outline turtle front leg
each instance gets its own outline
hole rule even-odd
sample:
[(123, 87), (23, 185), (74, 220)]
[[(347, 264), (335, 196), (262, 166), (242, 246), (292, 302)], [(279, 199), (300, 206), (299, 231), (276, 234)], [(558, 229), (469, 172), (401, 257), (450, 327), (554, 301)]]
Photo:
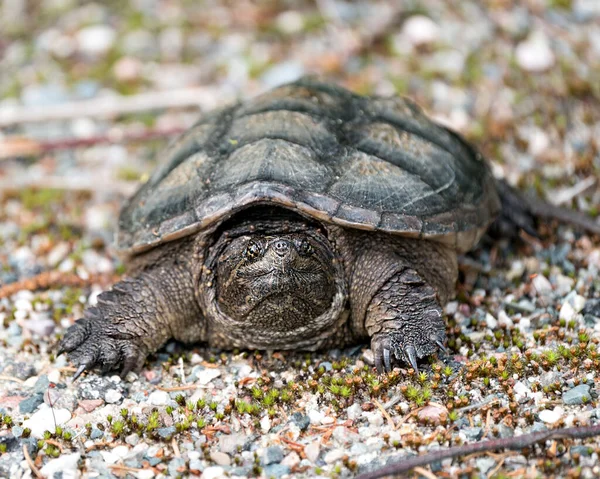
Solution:
[(456, 253), (453, 247), (438, 242), (373, 233), (335, 230), (337, 246), (346, 266), (350, 283), (351, 327), (355, 335), (370, 338), (376, 366), (380, 372), (391, 370), (393, 363), (399, 361), (409, 363), (417, 370), (417, 360), (444, 348), (446, 337), (442, 307), (455, 293), (455, 286), (458, 274)]
[(381, 372), (391, 370), (393, 361), (402, 361), (409, 364), (418, 372), (417, 360), (435, 353), (439, 349), (443, 349), (446, 338), (444, 317), (438, 296), (434, 288), (425, 282), (415, 270), (408, 268), (393, 275), (373, 298), (366, 311), (365, 326), (371, 340), (371, 345), (377, 370)]
[(140, 370), (148, 354), (156, 351), (172, 337), (189, 343), (205, 339), (205, 324), (194, 294), (192, 274), (184, 263), (171, 260), (142, 272), (136, 277), (122, 281), (114, 285), (112, 290), (99, 294), (97, 306), (88, 308), (83, 317), (70, 327), (59, 345), (59, 353), (66, 352), (77, 368), (74, 380), (84, 371), (98, 367), (103, 373), (118, 369), (124, 377), (128, 372)]

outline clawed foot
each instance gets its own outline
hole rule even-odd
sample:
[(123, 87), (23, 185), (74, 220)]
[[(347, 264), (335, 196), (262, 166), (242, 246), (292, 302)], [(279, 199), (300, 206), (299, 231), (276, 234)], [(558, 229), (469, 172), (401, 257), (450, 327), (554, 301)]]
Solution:
[(440, 350), (446, 354), (447, 351), (444, 345), (446, 338), (445, 329), (424, 327), (419, 329), (418, 334), (411, 330), (411, 334), (406, 334), (406, 331), (398, 330), (393, 330), (375, 334), (371, 340), (371, 346), (374, 356), (375, 365), (379, 373), (388, 372), (392, 370), (394, 364), (398, 362), (409, 363), (418, 374), (418, 368), (417, 363), (418, 359), (429, 356)]
[[(96, 317), (86, 317), (79, 320), (69, 328), (58, 347), (58, 354), (68, 353), (69, 358), (78, 368), (72, 380), (77, 379), (84, 371), (98, 368), (104, 373), (114, 370), (119, 370), (122, 377), (126, 376), (128, 372), (141, 369), (147, 355), (142, 344), (134, 337), (122, 333), (111, 323)], [(87, 313), (93, 313), (93, 307)]]

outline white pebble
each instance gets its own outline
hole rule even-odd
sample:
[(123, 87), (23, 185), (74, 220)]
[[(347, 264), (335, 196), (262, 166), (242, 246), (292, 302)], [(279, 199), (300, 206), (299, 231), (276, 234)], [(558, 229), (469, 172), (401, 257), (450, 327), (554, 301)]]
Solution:
[(111, 27), (104, 25), (92, 25), (81, 29), (76, 36), (79, 48), (82, 52), (91, 55), (101, 55), (105, 53), (113, 46), (116, 36), (116, 32)]
[(568, 322), (574, 319), (575, 319), (577, 313), (576, 312), (569, 302), (564, 302), (562, 305), (560, 312), (559, 318), (564, 321)]
[(582, 311), (584, 307), (586, 302), (586, 298), (580, 295), (576, 295), (571, 299), (570, 303), (572, 304), (574, 311), (578, 313)]
[(51, 460), (40, 469), (42, 477), (61, 477), (64, 479), (73, 479), (78, 478), (81, 476), (78, 465), (81, 455), (79, 452), (69, 454), (62, 454), (57, 458)]
[(324, 461), (328, 464), (332, 464), (343, 458), (346, 454), (347, 453), (343, 450), (339, 449), (334, 449), (330, 451), (324, 456)]
[(29, 300), (23, 299), (19, 299), (14, 302), (14, 305), (17, 310), (24, 311), (32, 311), (32, 304)]
[(291, 468), (293, 468), (299, 464), (301, 460), (297, 453), (295, 452), (290, 452), (281, 462), (282, 465), (286, 465)]
[(367, 413), (366, 416), (370, 426), (377, 427), (381, 427), (383, 424), (383, 417), (381, 413), (377, 411), (375, 412)]
[(559, 405), (552, 410), (543, 410), (538, 414), (540, 419), (544, 422), (549, 424), (553, 424), (560, 420), (563, 417), (564, 411)]
[(260, 425), (262, 433), (265, 434), (270, 430), (271, 426), (271, 421), (268, 415), (265, 415), (260, 421)]
[(552, 291), (552, 286), (548, 279), (542, 274), (537, 274), (532, 280), (532, 285), (539, 296), (540, 295), (549, 295)]
[(39, 410), (32, 415), (29, 419), (23, 422), (23, 428), (29, 428), (33, 437), (40, 439), (43, 437), (45, 431), (55, 432), (55, 425), (59, 426), (62, 425), (71, 419), (71, 414), (67, 409), (57, 408), (52, 409), (42, 405)]
[(214, 379), (220, 376), (221, 375), (221, 371), (217, 369), (208, 369), (208, 368), (201, 371), (197, 374), (198, 378), (198, 382), (202, 385), (205, 385), (209, 383)]
[(129, 447), (124, 445), (120, 445), (112, 449), (112, 452), (117, 456), (122, 459), (126, 457), (128, 454), (130, 449)]
[(288, 10), (278, 15), (276, 19), (276, 24), (279, 30), (284, 33), (291, 34), (301, 32), (304, 27), (304, 19), (301, 13), (297, 11), (293, 10)]
[(487, 312), (485, 320), (488, 328), (492, 329), (492, 330), (496, 328), (498, 324), (498, 320), (493, 316)]
[(347, 408), (347, 415), (349, 419), (354, 420), (358, 419), (362, 414), (363, 413), (362, 409), (360, 405), (355, 403), (351, 406)]
[(316, 425), (321, 425), (323, 420), (325, 416), (324, 415), (321, 411), (314, 409), (312, 409), (308, 411), (308, 415), (310, 420), (310, 423)]
[(320, 448), (319, 441), (317, 440), (311, 443), (304, 448), (304, 451), (307, 459), (312, 463), (316, 463), (317, 460), (319, 456), (320, 450)]
[(157, 476), (156, 475), (153, 469), (140, 469), (134, 473), (137, 478), (140, 479), (152, 479)]
[(153, 392), (148, 396), (148, 403), (155, 406), (160, 406), (165, 405), (169, 402), (170, 398), (167, 392), (158, 390)]
[(120, 401), (122, 397), (122, 394), (118, 391), (114, 389), (110, 389), (106, 391), (105, 398), (106, 403), (112, 404), (116, 403)]
[(514, 323), (504, 310), (500, 310), (498, 314), (498, 324), (502, 327), (512, 327)]
[(225, 477), (223, 467), (219, 466), (210, 466), (205, 469), (202, 473), (202, 479), (220, 479), (224, 477)]
[(402, 30), (402, 34), (411, 45), (416, 46), (433, 43), (439, 39), (440, 33), (440, 27), (432, 20), (428, 17), (421, 15), (415, 15), (408, 18), (404, 23)]
[(529, 35), (527, 39), (517, 45), (515, 53), (517, 64), (524, 70), (532, 72), (542, 72), (552, 67), (555, 62), (555, 57), (553, 52), (549, 45), (548, 40), (542, 32), (536, 31)]

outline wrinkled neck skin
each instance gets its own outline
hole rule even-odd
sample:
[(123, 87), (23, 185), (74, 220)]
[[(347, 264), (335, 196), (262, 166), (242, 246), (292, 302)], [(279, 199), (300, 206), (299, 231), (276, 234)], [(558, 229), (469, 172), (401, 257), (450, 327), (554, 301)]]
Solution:
[(335, 332), (336, 324), (340, 323), (346, 297), (344, 274), (339, 260), (323, 229), (290, 212), (265, 210), (267, 211), (246, 215), (239, 221), (231, 221), (219, 232), (207, 258), (200, 287), (205, 309), (210, 322), (220, 323), (219, 327), (210, 328), (223, 336), (215, 342), (224, 346), (266, 349), (318, 349), (325, 339)]

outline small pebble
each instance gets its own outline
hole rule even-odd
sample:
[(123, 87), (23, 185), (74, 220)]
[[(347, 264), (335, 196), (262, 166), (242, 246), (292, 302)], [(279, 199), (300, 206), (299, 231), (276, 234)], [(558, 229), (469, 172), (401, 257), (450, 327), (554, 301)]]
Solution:
[(115, 389), (108, 389), (105, 394), (105, 399), (106, 403), (111, 404), (112, 404), (116, 403), (120, 401), (122, 397), (121, 393)]
[(265, 449), (262, 456), (261, 460), (262, 464), (267, 465), (280, 462), (283, 460), (284, 456), (282, 449), (278, 446), (272, 446)]
[(221, 376), (221, 371), (218, 369), (207, 368), (197, 373), (198, 382), (202, 385), (206, 385), (216, 378)]
[(229, 466), (231, 463), (231, 459), (229, 455), (225, 453), (217, 451), (213, 451), (210, 453), (210, 457), (212, 461), (221, 466)]
[(565, 392), (562, 397), (564, 404), (571, 405), (583, 404), (585, 402), (589, 402), (591, 399), (590, 386), (587, 384), (581, 384)]
[(165, 391), (156, 390), (151, 393), (148, 397), (147, 402), (152, 405), (157, 406), (162, 406), (168, 404), (170, 400), (169, 394)]
[(222, 479), (224, 476), (225, 478), (224, 473), (225, 471), (223, 467), (219, 466), (212, 466), (205, 468), (202, 473), (202, 479)]
[(548, 424), (553, 424), (559, 421), (563, 417), (564, 411), (560, 406), (558, 406), (551, 410), (546, 409), (538, 413), (538, 415), (541, 421)]
[(402, 28), (401, 33), (411, 45), (416, 46), (433, 43), (439, 39), (440, 35), (440, 28), (433, 20), (426, 16), (420, 15), (413, 15), (406, 20)]
[(541, 31), (535, 31), (524, 41), (518, 44), (515, 51), (515, 55), (517, 63), (522, 69), (531, 72), (542, 72), (547, 70), (553, 66), (555, 62), (555, 58), (554, 53), (550, 47), (547, 37)]
[(314, 464), (316, 463), (319, 456), (320, 450), (319, 440), (316, 440), (305, 446), (304, 451), (306, 457), (310, 462)]

